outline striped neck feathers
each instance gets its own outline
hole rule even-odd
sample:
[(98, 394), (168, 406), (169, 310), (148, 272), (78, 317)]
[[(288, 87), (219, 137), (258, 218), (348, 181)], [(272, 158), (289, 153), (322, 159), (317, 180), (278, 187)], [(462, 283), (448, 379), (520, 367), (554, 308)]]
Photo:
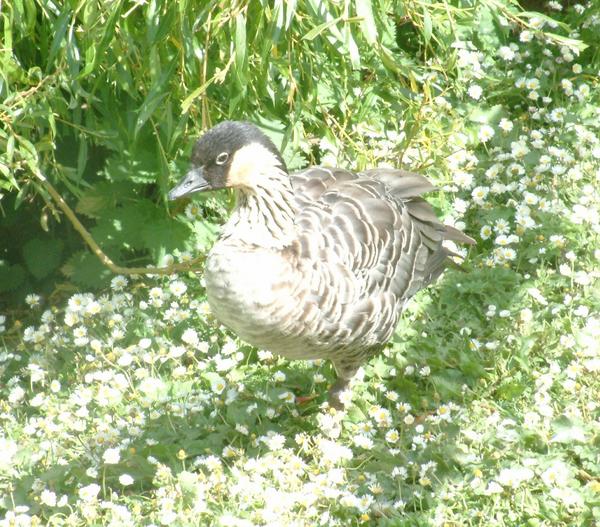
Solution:
[(256, 143), (244, 147), (235, 153), (229, 173), (229, 180), (236, 190), (236, 205), (229, 220), (224, 227), (222, 237), (240, 241), (247, 244), (267, 248), (282, 248), (288, 246), (297, 237), (294, 221), (297, 211), (290, 179), (279, 159), (268, 149)]

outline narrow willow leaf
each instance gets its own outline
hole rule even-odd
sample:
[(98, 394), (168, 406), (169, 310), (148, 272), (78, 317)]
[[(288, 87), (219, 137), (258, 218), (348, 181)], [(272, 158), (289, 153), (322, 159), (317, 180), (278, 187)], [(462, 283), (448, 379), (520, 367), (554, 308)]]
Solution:
[(283, 0), (275, 0), (273, 8), (273, 12), (275, 21), (275, 26), (278, 30), (277, 35), (282, 30), (284, 23), (284, 4)]
[(590, 46), (579, 40), (566, 37), (550, 32), (546, 32), (545, 34), (552, 38), (557, 42), (572, 49), (576, 49), (580, 52), (584, 51), (584, 50)]
[(301, 40), (306, 40), (310, 41), (313, 40), (322, 33), (328, 29), (337, 25), (341, 21), (343, 17), (337, 17), (314, 28), (303, 36)]
[(349, 24), (347, 24), (345, 30), (346, 44), (349, 54), (351, 63), (354, 69), (360, 68), (360, 53), (357, 45), (353, 37)]
[(72, 25), (69, 29), (66, 40), (66, 58), (69, 69), (69, 72), (72, 77), (75, 77), (79, 74), (81, 61), (80, 53), (77, 44), (77, 39), (75, 34), (75, 30)]
[(86, 65), (84, 69), (81, 73), (79, 77), (81, 78), (86, 76), (92, 72), (95, 66), (96, 58), (96, 47), (92, 44), (85, 50), (85, 61)]
[(365, 38), (368, 43), (374, 45), (377, 41), (378, 33), (373, 14), (372, 4), (371, 0), (356, 0), (356, 14), (362, 19), (360, 25)]
[(152, 86), (141, 106), (137, 117), (134, 135), (137, 136), (141, 128), (145, 123), (149, 119), (160, 104), (169, 94), (169, 89), (167, 85), (168, 81), (170, 80), (179, 60), (179, 59), (176, 55), (169, 65)]
[(15, 139), (14, 135), (10, 134), (8, 138), (6, 146), (6, 161), (10, 164), (12, 163), (14, 154), (15, 146)]
[(426, 44), (429, 44), (432, 34), (432, 22), (431, 17), (426, 7), (423, 7), (423, 33)]
[(70, 5), (67, 3), (56, 20), (53, 26), (54, 37), (50, 47), (46, 63), (46, 71), (48, 72), (55, 66), (54, 61), (57, 55), (65, 35), (70, 16), (72, 12)]
[(288, 0), (285, 2), (286, 8), (285, 28), (287, 31), (290, 27), (295, 14), (297, 0)]
[(246, 52), (246, 18), (243, 13), (239, 13), (236, 18), (235, 29), (235, 64), (237, 77), (241, 85), (245, 84), (245, 74)]
[(13, 47), (12, 26), (11, 22), (7, 14), (1, 13), (0, 14), (3, 20), (4, 36), (4, 42), (3, 46), (4, 50), (3, 50), (6, 55), (7, 59), (10, 58), (10, 53)]
[(87, 164), (88, 156), (88, 145), (84, 135), (82, 133), (79, 138), (79, 145), (77, 161), (77, 169), (76, 173), (78, 178), (82, 178), (85, 168)]
[(148, 38), (150, 46), (156, 45), (164, 41), (170, 33), (174, 32), (174, 24), (176, 13), (174, 9), (165, 9), (157, 13), (152, 19), (150, 28), (148, 32)]
[(551, 27), (560, 27), (568, 32), (572, 31), (568, 24), (557, 20), (540, 12), (534, 11), (522, 11), (515, 13), (520, 17), (529, 18), (533, 18), (544, 21)]
[(216, 78), (212, 77), (199, 87), (195, 89), (182, 101), (181, 105), (181, 109), (183, 113), (187, 113), (190, 107), (198, 97), (200, 97), (213, 82)]
[(386, 68), (396, 73), (400, 73), (401, 69), (399, 65), (395, 62), (395, 60), (390, 52), (385, 46), (381, 45), (377, 47), (377, 52), (382, 62)]
[(78, 78), (82, 78), (88, 75), (95, 70), (99, 58), (104, 56), (105, 51), (112, 40), (115, 32), (115, 29), (118, 25), (117, 21), (121, 14), (124, 2), (124, 0), (118, 0), (111, 6), (112, 12), (102, 27), (104, 27), (104, 32), (97, 46), (91, 46), (91, 48), (95, 48), (94, 52), (90, 53), (91, 61), (87, 63), (89, 47), (86, 51), (86, 66)]

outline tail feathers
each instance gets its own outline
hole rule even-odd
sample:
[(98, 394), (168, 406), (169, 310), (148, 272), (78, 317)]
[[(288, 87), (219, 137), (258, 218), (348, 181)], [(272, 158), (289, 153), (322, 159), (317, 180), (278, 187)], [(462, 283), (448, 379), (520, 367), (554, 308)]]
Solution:
[(468, 236), (461, 231), (453, 227), (448, 225), (444, 225), (445, 230), (445, 234), (444, 239), (451, 240), (460, 243), (465, 243), (471, 245), (476, 244), (476, 241), (472, 238)]
[(443, 240), (449, 240), (456, 243), (474, 245), (476, 241), (456, 228), (442, 223), (438, 218), (432, 206), (420, 196), (425, 193), (436, 190), (435, 186), (430, 183), (424, 176), (399, 169), (385, 168), (365, 170), (363, 174), (382, 182), (387, 186), (393, 196), (402, 200), (407, 211), (419, 229), (422, 242), (430, 249), (431, 253), (426, 264), (426, 272), (423, 286), (437, 279), (448, 266), (464, 271), (464, 269), (451, 258), (461, 256), (441, 244)]
[(460, 243), (464, 243), (472, 245), (476, 243), (474, 239), (466, 235), (456, 228), (446, 225), (442, 225), (430, 204), (418, 196), (422, 194), (436, 190), (435, 186), (424, 176), (411, 172), (399, 169), (386, 168), (366, 169), (363, 174), (383, 182), (388, 186), (394, 196), (403, 200), (411, 216), (423, 222), (429, 223), (436, 227), (441, 227), (443, 238)]

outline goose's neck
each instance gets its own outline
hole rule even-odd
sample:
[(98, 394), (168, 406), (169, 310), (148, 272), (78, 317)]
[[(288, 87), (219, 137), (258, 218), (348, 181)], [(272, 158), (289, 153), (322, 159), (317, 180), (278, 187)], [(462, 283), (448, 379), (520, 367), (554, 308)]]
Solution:
[(296, 238), (296, 228), (294, 222), (297, 210), (294, 199), (294, 195), (289, 176), (285, 171), (278, 168), (257, 178), (257, 184), (249, 188), (244, 188), (236, 191), (236, 205), (229, 220), (224, 227), (223, 236), (242, 243), (267, 248), (279, 249), (288, 246)]

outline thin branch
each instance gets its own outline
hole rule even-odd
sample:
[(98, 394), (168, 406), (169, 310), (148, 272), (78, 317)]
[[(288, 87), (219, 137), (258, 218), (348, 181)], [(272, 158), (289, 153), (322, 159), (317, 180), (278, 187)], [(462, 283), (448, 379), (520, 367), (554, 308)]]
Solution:
[(188, 262), (184, 262), (163, 267), (123, 267), (116, 264), (106, 255), (79, 220), (73, 211), (61, 196), (45, 177), (37, 171), (36, 176), (41, 182), (50, 195), (72, 224), (75, 229), (80, 235), (95, 255), (99, 258), (101, 262), (115, 274), (130, 275), (166, 275), (179, 272), (194, 271), (198, 271), (199, 264), (204, 261), (204, 255), (198, 257)]

